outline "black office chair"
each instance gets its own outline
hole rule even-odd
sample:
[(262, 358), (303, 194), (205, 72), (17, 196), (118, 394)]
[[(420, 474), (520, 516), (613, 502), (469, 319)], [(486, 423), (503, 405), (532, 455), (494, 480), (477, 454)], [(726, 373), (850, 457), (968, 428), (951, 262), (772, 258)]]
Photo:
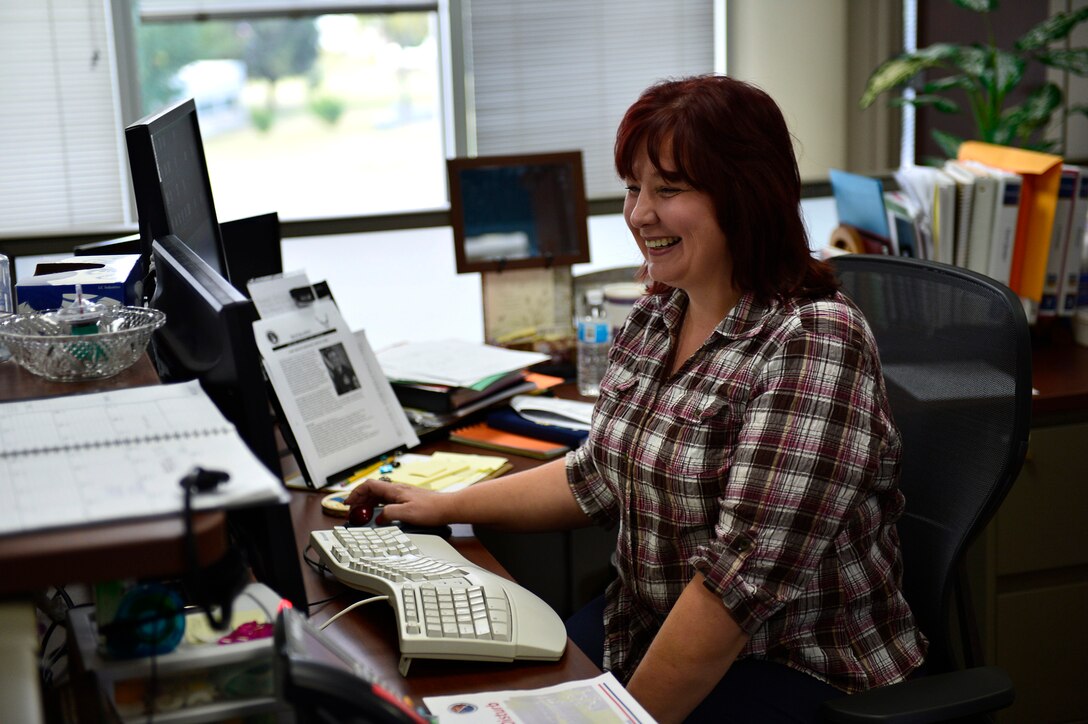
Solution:
[[(931, 262), (879, 255), (845, 255), (832, 259), (846, 294), (859, 306), (872, 328), (879, 350), (892, 411), (903, 438), (902, 487), (907, 508), (898, 525), (904, 560), (904, 593), (930, 646), (922, 677), (827, 702), (823, 716), (831, 722), (932, 722), (983, 716), (1012, 704), (1014, 693), (1010, 678), (998, 668), (984, 665), (970, 606), (964, 563), (967, 547), (989, 523), (1019, 473), (1028, 445), (1031, 397), (1031, 352), (1028, 326), (1019, 298), (1006, 287), (971, 271)], [(954, 599), (959, 626), (950, 621)]]

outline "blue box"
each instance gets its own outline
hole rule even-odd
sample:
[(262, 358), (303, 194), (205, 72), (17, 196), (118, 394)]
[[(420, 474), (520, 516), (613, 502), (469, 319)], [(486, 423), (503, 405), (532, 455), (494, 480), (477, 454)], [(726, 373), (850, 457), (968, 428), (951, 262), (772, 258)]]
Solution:
[(80, 284), (84, 299), (109, 306), (139, 306), (142, 301), (142, 266), (140, 254), (131, 255), (75, 256), (60, 261), (37, 264), (34, 276), (18, 280), (15, 289), (18, 314), (57, 309), (75, 304), (76, 284)]

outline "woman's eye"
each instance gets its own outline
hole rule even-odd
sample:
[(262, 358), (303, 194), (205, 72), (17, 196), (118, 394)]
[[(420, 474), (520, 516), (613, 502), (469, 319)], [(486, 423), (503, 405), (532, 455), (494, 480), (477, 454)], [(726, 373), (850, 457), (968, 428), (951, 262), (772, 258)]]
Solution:
[(659, 189), (658, 193), (665, 196), (671, 196), (679, 193), (683, 190), (675, 187), (663, 187)]
[(627, 193), (631, 195), (636, 195), (639, 193), (640, 189), (638, 186), (628, 185), (624, 187)]

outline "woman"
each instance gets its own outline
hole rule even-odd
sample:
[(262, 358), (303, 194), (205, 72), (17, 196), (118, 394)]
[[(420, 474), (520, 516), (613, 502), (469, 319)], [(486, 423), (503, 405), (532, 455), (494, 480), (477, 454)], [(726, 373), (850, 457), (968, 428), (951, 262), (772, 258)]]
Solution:
[(409, 488), (371, 482), (351, 495), (351, 504), (386, 502), (383, 517), (425, 524), (458, 521), (529, 531), (618, 523), (617, 578), (607, 590), (603, 615), (603, 651), (593, 652), (593, 632), (573, 624), (571, 637), (628, 685), (629, 690), (659, 721), (814, 721), (823, 699), (902, 680), (922, 662), (925, 643), (900, 592), (900, 553), (894, 525), (904, 506), (897, 485), (900, 443), (888, 406), (874, 342), (861, 314), (839, 294), (830, 268), (810, 255), (800, 212), (800, 180), (788, 130), (776, 104), (763, 91), (724, 76), (703, 76), (658, 84), (645, 91), (620, 123), (615, 149), (616, 168), (627, 189), (623, 215), (643, 256), (650, 293), (636, 304), (613, 345), (588, 441), (565, 459), (448, 495), (431, 495)]

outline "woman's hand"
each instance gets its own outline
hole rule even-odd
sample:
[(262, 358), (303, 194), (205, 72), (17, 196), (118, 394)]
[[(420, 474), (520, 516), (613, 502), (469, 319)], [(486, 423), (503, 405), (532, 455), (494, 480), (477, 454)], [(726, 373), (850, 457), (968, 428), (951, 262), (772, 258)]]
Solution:
[(386, 526), (395, 520), (418, 526), (438, 526), (451, 522), (448, 510), (451, 495), (438, 493), (402, 483), (394, 483), (377, 480), (367, 480), (355, 487), (345, 501), (350, 508), (349, 519), (352, 523), (361, 524), (368, 522), (378, 506), (383, 506), (375, 523)]

